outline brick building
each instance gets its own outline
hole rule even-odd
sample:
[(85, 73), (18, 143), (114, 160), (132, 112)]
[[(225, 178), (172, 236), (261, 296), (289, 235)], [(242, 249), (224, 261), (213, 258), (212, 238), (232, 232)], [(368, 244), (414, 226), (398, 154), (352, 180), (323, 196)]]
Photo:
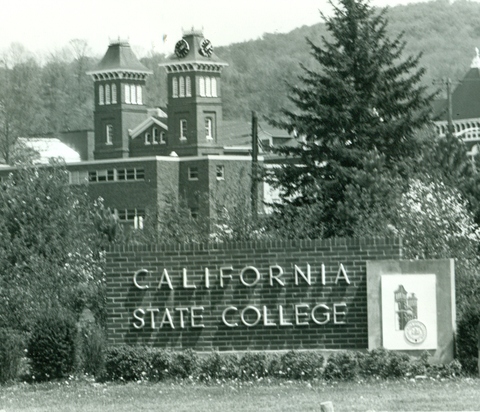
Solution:
[[(237, 121), (223, 124), (221, 72), (228, 64), (215, 55), (210, 41), (205, 39), (201, 31), (184, 32), (183, 38), (177, 42), (174, 53), (162, 65), (167, 73), (168, 91), (166, 112), (158, 108), (152, 109), (145, 105), (145, 84), (147, 76), (153, 74), (135, 56), (128, 43), (120, 40), (110, 44), (106, 53), (97, 66), (88, 73), (94, 81), (94, 131), (62, 133), (61, 140), (81, 154), (81, 161), (67, 163), (72, 184), (86, 184), (93, 198), (102, 197), (106, 206), (115, 212), (121, 222), (141, 228), (146, 217), (155, 220), (166, 199), (171, 196), (183, 195), (193, 215), (209, 216), (212, 212), (212, 201), (202, 201), (214, 195), (224, 199), (233, 190), (249, 195), (251, 188), (251, 137), (243, 132), (250, 127), (246, 122), (239, 129)], [(275, 132), (263, 137), (267, 144), (273, 141)], [(277, 133), (281, 141), (289, 137), (281, 133)], [(262, 186), (258, 194), (262, 197)]]

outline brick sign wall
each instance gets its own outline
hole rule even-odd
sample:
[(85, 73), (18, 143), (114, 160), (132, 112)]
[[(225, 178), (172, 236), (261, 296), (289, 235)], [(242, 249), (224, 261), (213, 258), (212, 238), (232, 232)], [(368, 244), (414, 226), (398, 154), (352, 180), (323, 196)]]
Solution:
[(107, 254), (108, 322), (109, 342), (114, 345), (137, 344), (176, 348), (192, 348), (199, 351), (221, 350), (336, 349), (362, 349), (368, 347), (366, 260), (401, 259), (401, 243), (399, 239), (332, 239), (330, 240), (286, 242), (257, 242), (237, 244), (197, 245), (155, 245), (112, 248)]

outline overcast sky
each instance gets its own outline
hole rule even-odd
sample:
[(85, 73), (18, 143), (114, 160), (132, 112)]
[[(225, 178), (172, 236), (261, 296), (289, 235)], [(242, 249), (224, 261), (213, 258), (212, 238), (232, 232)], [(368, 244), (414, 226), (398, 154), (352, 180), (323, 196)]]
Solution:
[[(90, 55), (104, 55), (110, 41), (118, 38), (127, 39), (138, 54), (143, 55), (152, 50), (167, 53), (172, 52), (175, 42), (182, 36), (182, 29), (188, 30), (193, 27), (204, 30), (204, 35), (212, 41), (213, 45), (225, 45), (261, 37), (262, 33), (286, 32), (303, 25), (311, 25), (321, 21), (319, 10), (328, 15), (331, 10), (326, 0), (128, 0), (0, 0), (0, 50), (5, 50), (13, 42), (21, 43), (29, 50), (43, 55), (54, 53), (67, 45), (70, 39), (85, 39), (90, 47)], [(381, 7), (418, 2), (422, 0), (371, 0), (372, 5)]]

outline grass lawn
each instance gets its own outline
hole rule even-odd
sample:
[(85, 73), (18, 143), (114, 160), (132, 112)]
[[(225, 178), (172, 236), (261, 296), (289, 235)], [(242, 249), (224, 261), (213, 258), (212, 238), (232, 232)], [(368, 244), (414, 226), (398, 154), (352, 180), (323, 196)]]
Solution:
[(480, 411), (480, 379), (460, 379), (443, 381), (391, 382), (328, 383), (321, 381), (309, 383), (299, 382), (254, 382), (250, 383), (231, 382), (208, 385), (193, 382), (177, 383), (155, 383), (103, 384), (72, 381), (68, 383), (22, 384), (0, 387), (0, 412), (24, 411), (33, 412), (79, 411), (86, 412), (160, 411), (179, 412), (229, 412), (252, 411), (270, 412), (287, 411), (320, 411), (320, 403), (332, 400), (335, 412), (350, 411)]

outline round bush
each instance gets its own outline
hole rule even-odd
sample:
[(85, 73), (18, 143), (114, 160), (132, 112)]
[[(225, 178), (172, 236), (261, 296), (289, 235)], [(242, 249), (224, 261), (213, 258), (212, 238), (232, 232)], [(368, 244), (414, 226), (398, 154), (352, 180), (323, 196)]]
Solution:
[(30, 358), (32, 374), (36, 380), (40, 381), (63, 378), (67, 376), (73, 372), (75, 367), (75, 350), (77, 334), (76, 324), (74, 318), (68, 314), (53, 310), (38, 317), (34, 325), (28, 344), (28, 349), (27, 356)]

